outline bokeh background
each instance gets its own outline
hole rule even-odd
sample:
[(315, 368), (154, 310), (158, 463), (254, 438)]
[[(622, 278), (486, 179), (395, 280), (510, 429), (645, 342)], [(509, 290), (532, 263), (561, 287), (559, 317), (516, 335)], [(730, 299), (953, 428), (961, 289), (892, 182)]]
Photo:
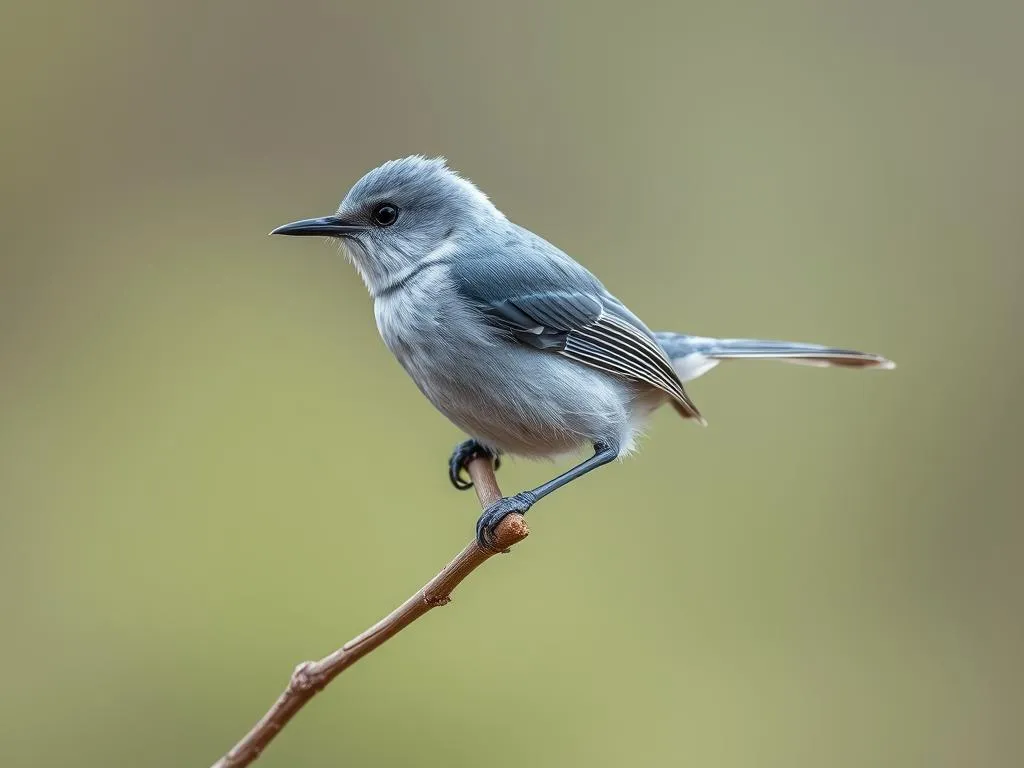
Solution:
[[(705, 431), (659, 412), (639, 458), (597, 473), (537, 507), (530, 540), (474, 576), (439, 610), (345, 674), (282, 733), (261, 766), (1016, 766), (1024, 759), (1021, 454), (1024, 66), (1020, 4), (931, 2), (719, 3), (393, 3), (108, 0), (104, 3), (5, 3), (0, 36), (4, 80), (0, 271), (0, 761), (6, 766), (207, 766), (236, 741), (278, 694), (296, 662), (325, 654), (403, 600), (468, 540), (478, 511), (473, 498), (450, 490), (443, 468), (458, 434), (419, 394), (378, 339), (368, 298), (352, 268), (321, 242), (267, 238), (274, 225), (330, 211), (359, 175), (386, 159), (413, 153), (444, 154), (508, 213), (585, 262), (654, 328), (822, 341), (884, 353), (900, 363), (895, 373), (859, 373), (759, 364), (724, 366), (689, 387), (712, 425)], [(510, 461), (499, 475), (509, 492), (546, 480), (555, 467)]]

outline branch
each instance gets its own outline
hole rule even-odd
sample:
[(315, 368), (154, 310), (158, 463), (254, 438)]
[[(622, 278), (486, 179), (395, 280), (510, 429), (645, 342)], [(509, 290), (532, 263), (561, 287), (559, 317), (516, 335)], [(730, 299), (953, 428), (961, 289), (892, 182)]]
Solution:
[[(331, 654), (315, 662), (305, 661), (296, 668), (287, 687), (270, 709), (230, 751), (214, 764), (213, 768), (240, 768), (251, 764), (294, 716), (318, 693), (347, 668), (432, 609), (448, 604), (451, 593), (470, 573), (494, 555), (503, 552), (526, 537), (530, 531), (521, 515), (512, 513), (502, 521), (495, 531), (493, 548), (482, 548), (474, 539), (437, 575), (390, 614)], [(489, 458), (476, 458), (467, 467), (482, 508), (488, 507), (502, 497)]]

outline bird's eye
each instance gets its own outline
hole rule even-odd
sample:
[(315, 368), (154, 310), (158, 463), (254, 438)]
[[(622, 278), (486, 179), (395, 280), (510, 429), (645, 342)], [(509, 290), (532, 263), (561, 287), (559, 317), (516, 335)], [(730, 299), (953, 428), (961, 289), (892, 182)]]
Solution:
[(398, 208), (393, 205), (388, 203), (384, 203), (375, 208), (372, 215), (374, 221), (378, 226), (387, 227), (391, 225), (397, 220), (398, 214)]

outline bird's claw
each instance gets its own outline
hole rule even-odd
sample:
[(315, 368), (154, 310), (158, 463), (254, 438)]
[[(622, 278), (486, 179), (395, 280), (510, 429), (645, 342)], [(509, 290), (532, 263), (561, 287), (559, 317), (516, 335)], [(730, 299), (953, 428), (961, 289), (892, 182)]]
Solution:
[(479, 457), (488, 457), (493, 460), (495, 471), (500, 467), (500, 458), (495, 452), (470, 438), (456, 446), (449, 460), (449, 478), (453, 486), (458, 490), (467, 490), (473, 487), (472, 481), (463, 478), (463, 473), (468, 474), (467, 465), (473, 460)]
[(510, 497), (504, 497), (486, 508), (478, 519), (476, 526), (476, 538), (479, 545), (484, 548), (491, 549), (494, 536), (494, 530), (507, 515), (514, 513), (525, 514), (537, 500), (535, 495), (529, 491), (525, 491)]

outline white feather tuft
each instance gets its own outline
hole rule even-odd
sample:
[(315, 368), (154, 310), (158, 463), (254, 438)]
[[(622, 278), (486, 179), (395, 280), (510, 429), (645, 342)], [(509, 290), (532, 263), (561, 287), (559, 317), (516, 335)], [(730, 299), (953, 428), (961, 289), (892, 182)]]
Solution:
[(695, 379), (708, 372), (718, 365), (719, 360), (711, 358), (699, 352), (694, 352), (673, 360), (673, 366), (680, 380), (684, 383)]

